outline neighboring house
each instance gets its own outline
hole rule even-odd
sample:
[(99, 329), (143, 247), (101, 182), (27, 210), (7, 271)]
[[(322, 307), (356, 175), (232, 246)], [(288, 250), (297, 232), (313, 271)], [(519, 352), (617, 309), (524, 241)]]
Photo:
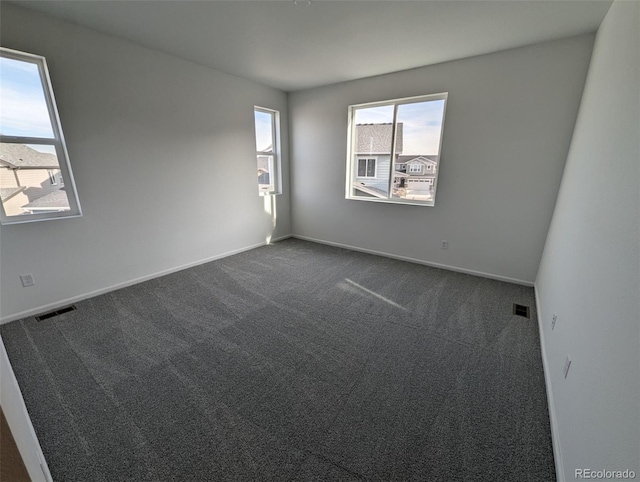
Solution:
[(432, 199), (438, 163), (438, 156), (399, 156), (395, 163), (394, 182), (394, 190), (398, 190), (397, 194), (404, 198), (420, 199), (425, 200)]
[(20, 144), (0, 143), (0, 200), (7, 216), (14, 216), (34, 212), (33, 208), (27, 206), (54, 192), (56, 200), (48, 209), (44, 204), (37, 208), (37, 212), (48, 212), (66, 210), (70, 209), (56, 155), (37, 151), (26, 145)]
[[(388, 198), (391, 155), (392, 123), (384, 124), (356, 124), (356, 150), (354, 164), (354, 181), (353, 186), (360, 196), (367, 196), (383, 198)], [(403, 124), (398, 122), (392, 189), (392, 197), (420, 200), (429, 200), (433, 198), (433, 194), (438, 163), (438, 156), (414, 155), (401, 155), (403, 150)]]
[[(24, 213), (20, 208), (29, 202), (28, 198), (24, 193), (25, 187), (2, 187), (0, 190), (0, 199), (7, 215), (9, 216)], [(0, 168), (0, 178), (4, 178), (5, 176), (5, 170)], [(5, 186), (4, 179), (0, 180), (0, 185)]]
[[(362, 194), (386, 198), (389, 190), (389, 177), (392, 145), (393, 127), (392, 123), (383, 123), (379, 124), (356, 124), (356, 148), (354, 166), (354, 188)], [(395, 150), (397, 158), (403, 151), (403, 123), (397, 123), (397, 134)]]
[(69, 202), (65, 191), (59, 188), (58, 190), (49, 192), (49, 193), (23, 206), (22, 205), (22, 210), (31, 214), (36, 214), (44, 212), (53, 212), (69, 210)]
[(266, 192), (272, 190), (271, 173), (273, 170), (273, 157), (266, 155), (257, 155), (258, 181), (260, 192)]

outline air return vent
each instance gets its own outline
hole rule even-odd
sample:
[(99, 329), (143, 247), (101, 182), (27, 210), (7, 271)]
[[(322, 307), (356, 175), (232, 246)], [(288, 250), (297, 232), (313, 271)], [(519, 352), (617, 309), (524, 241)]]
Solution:
[(530, 317), (530, 310), (529, 306), (522, 305), (513, 303), (513, 315), (521, 316), (529, 319)]
[(36, 321), (40, 322), (72, 311), (75, 311), (76, 309), (75, 305), (71, 305), (69, 306), (60, 308), (54, 311), (49, 312), (39, 315), (35, 316)]

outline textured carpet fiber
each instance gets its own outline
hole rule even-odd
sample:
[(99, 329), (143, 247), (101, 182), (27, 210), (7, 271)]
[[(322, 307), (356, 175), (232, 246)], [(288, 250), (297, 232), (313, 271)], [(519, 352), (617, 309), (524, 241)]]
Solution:
[[(38, 323), (32, 317), (2, 326), (0, 330), (54, 479), (58, 481), (122, 481), (315, 480), (518, 481), (554, 481), (555, 475), (533, 292), (530, 288), (290, 239), (80, 302), (75, 311)], [(513, 302), (531, 306), (531, 320), (512, 315)]]

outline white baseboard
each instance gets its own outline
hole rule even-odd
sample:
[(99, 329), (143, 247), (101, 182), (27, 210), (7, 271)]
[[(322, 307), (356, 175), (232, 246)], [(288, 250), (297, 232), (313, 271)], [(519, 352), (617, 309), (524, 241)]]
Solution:
[(237, 249), (185, 264), (119, 283), (83, 293), (78, 295), (39, 306), (0, 318), (0, 324), (4, 324), (9, 322), (54, 310), (58, 308), (90, 298), (156, 278), (223, 258), (273, 243), (291, 237), (291, 235), (287, 235), (271, 239), (269, 243), (263, 242)]
[(535, 300), (537, 313), (539, 334), (541, 350), (541, 355), (543, 366), (550, 422), (552, 441), (553, 448), (557, 482), (565, 482), (564, 466), (563, 462), (554, 402), (551, 382), (550, 371), (546, 351), (545, 340), (543, 334), (542, 320), (537, 285), (534, 283)]
[(292, 234), (290, 237), (299, 239), (342, 248), (386, 257), (428, 266), (482, 277), (531, 287), (535, 286), (533, 282), (477, 271), (443, 264), (430, 262), (423, 260), (364, 248), (329, 241), (295, 234)]

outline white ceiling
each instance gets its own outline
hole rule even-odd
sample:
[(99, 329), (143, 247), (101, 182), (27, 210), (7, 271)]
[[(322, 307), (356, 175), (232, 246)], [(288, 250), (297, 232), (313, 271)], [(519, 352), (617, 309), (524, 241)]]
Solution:
[(370, 0), (350, 1), (300, 0), (253, 1), (97, 1), (29, 1), (15, 3), (210, 67), (287, 91), (291, 91), (397, 71), (595, 31), (609, 8), (612, 0), (584, 0), (436, 1)]

